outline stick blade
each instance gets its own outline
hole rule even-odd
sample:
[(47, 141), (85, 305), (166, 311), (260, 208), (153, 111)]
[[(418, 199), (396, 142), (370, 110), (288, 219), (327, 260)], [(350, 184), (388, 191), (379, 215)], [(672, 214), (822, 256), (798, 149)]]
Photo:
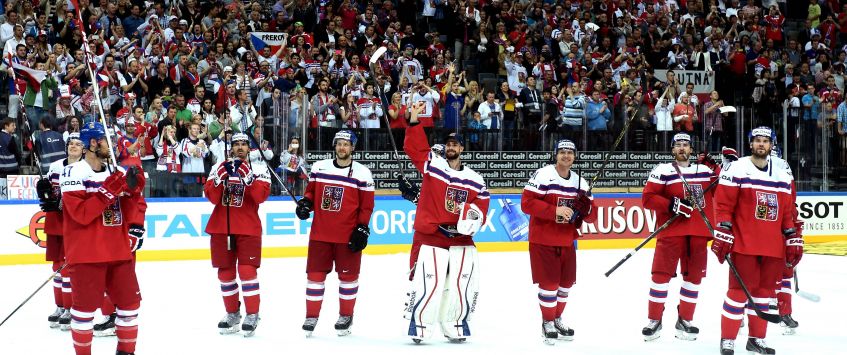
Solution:
[(376, 63), (379, 58), (381, 58), (387, 50), (387, 47), (383, 46), (381, 46), (375, 51), (369, 60), (369, 62), (371, 65)]
[(797, 295), (812, 302), (818, 303), (821, 299), (819, 295), (814, 294), (803, 291), (796, 291)]

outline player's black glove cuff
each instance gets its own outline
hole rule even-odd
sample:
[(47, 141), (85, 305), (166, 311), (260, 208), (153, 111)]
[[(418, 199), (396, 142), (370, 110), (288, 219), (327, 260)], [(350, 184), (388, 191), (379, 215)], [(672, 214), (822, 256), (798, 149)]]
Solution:
[(53, 195), (53, 188), (51, 182), (47, 178), (43, 178), (38, 180), (36, 186), (36, 190), (39, 200), (43, 201), (56, 198)]
[(59, 200), (50, 198), (52, 199), (42, 199), (39, 204), (42, 211), (45, 212), (58, 212), (61, 210), (60, 206), (60, 202)]
[(365, 249), (367, 245), (369, 234), (369, 228), (367, 225), (359, 224), (353, 231), (351, 235), (350, 239), (348, 243), (348, 248), (355, 253), (355, 252), (359, 252)]
[(305, 220), (309, 218), (313, 207), (313, 202), (309, 199), (304, 197), (297, 201), (297, 207), (295, 211), (296, 216), (301, 220)]
[(397, 178), (398, 180), (398, 187), (400, 191), (403, 198), (415, 204), (419, 202), (420, 190), (415, 184), (410, 181), (404, 176), (402, 174), (398, 174)]

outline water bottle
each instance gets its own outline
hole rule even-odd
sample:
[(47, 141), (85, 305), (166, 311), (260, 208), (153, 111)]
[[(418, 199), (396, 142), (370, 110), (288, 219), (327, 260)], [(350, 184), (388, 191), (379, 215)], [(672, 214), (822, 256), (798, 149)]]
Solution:
[(498, 217), (501, 224), (506, 231), (511, 241), (524, 241), (528, 240), (529, 226), (529, 221), (526, 215), (509, 199), (498, 199), (499, 203), (502, 208)]

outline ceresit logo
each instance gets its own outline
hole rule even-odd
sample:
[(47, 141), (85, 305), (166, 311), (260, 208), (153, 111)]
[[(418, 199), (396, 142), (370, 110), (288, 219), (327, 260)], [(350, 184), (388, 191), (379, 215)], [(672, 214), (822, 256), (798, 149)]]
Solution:
[(28, 225), (20, 228), (16, 230), (16, 233), (28, 238), (36, 245), (42, 248), (46, 248), (46, 234), (44, 231), (44, 224), (46, 217), (46, 213), (39, 211), (32, 216)]

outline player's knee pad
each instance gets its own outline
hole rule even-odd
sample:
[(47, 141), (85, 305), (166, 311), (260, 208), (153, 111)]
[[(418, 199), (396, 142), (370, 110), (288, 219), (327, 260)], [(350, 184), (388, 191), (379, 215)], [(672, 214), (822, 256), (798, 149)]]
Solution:
[(138, 324), (137, 318), (139, 313), (140, 303), (135, 303), (124, 305), (118, 305), (116, 312), (117, 316), (115, 322), (116, 326), (128, 327), (137, 326)]
[(236, 274), (236, 269), (234, 268), (219, 268), (218, 271), (218, 277), (219, 281), (224, 282), (231, 282), (235, 280), (237, 275)]
[(431, 336), (436, 330), (443, 293), (445, 285), (450, 254), (448, 250), (427, 245), (422, 245), (416, 262), (404, 316), (409, 322), (408, 336), (423, 338)]
[(651, 278), (653, 283), (660, 284), (667, 284), (671, 280), (672, 276), (671, 274), (663, 272), (653, 272)]
[(96, 309), (88, 308), (82, 308), (72, 307), (70, 311), (72, 317), (70, 326), (73, 330), (80, 331), (89, 331), (93, 329), (94, 323), (95, 313)]
[[(63, 262), (59, 261), (53, 261), (52, 266), (52, 271), (57, 271), (62, 266)], [(64, 272), (64, 269), (63, 270)]]
[(450, 263), (447, 273), (445, 288), (439, 312), (443, 330), (445, 335), (451, 338), (465, 338), (471, 335), (468, 323), (474, 314), (478, 295), (478, 281), (479, 267), (477, 251), (474, 246), (452, 246), (449, 250)]
[(359, 275), (357, 274), (339, 274), (338, 277), (339, 281), (344, 282), (356, 282), (358, 279)]
[(239, 278), (242, 280), (253, 280), (257, 278), (257, 270), (256, 266), (250, 265), (244, 265), (242, 264), (237, 267)]
[(316, 282), (321, 283), (325, 281), (327, 276), (327, 273), (323, 272), (308, 272), (307, 275), (307, 280), (311, 282)]

